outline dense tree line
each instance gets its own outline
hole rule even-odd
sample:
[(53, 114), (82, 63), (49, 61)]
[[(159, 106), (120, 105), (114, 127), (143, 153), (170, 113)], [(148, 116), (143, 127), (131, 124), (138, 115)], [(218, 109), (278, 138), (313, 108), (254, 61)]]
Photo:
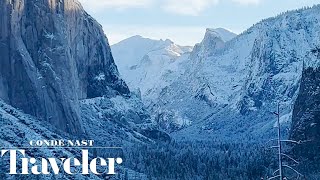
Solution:
[(173, 142), (154, 145), (133, 146), (129, 151), (125, 153), (127, 157), (127, 166), (139, 172), (143, 172), (154, 179), (169, 180), (196, 180), (235, 179), (239, 180), (244, 179), (259, 179), (268, 177), (277, 167), (277, 161), (272, 151), (261, 145), (251, 144), (235, 143), (225, 144), (227, 143), (207, 142)]

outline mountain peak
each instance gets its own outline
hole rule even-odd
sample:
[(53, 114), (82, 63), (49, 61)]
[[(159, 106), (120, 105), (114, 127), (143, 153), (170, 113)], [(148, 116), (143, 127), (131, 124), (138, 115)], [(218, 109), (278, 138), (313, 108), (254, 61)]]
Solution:
[(226, 29), (222, 28), (207, 28), (206, 31), (206, 36), (210, 36), (213, 37), (211, 36), (217, 37), (224, 41), (225, 42), (229, 41), (238, 35)]
[(169, 39), (164, 39), (166, 40), (161, 39), (160, 41), (164, 42), (166, 44), (174, 44), (174, 42), (173, 41)]
[(126, 66), (128, 62), (129, 61), (131, 65), (137, 65), (144, 56), (149, 54), (150, 56), (150, 53), (155, 54), (172, 54), (172, 53), (178, 56), (179, 56), (184, 53), (189, 52), (193, 49), (190, 47), (179, 46), (169, 39), (165, 39), (156, 40), (143, 37), (139, 35), (137, 35), (129, 38), (125, 39), (120, 42), (116, 44), (112, 45), (112, 51), (118, 66), (119, 66), (121, 70), (121, 65)]
[(156, 93), (160, 93), (155, 86), (160, 84), (161, 88), (167, 84), (168, 77), (175, 78), (181, 70), (178, 68), (178, 64), (185, 60), (188, 55), (192, 50), (192, 47), (184, 46), (180, 46), (176, 44), (170, 39), (162, 39), (158, 40), (146, 39), (142, 38), (133, 40), (127, 39), (119, 43), (112, 46), (112, 50), (115, 61), (119, 69), (120, 73), (133, 90), (137, 89), (145, 99), (151, 98)]
[(130, 38), (133, 39), (143, 39), (145, 38), (140, 35), (135, 35), (133, 36), (127, 39), (131, 39)]
[(117, 43), (115, 44), (120, 44), (124, 42), (125, 43), (129, 42), (133, 41), (131, 42), (144, 41), (153, 41), (151, 39), (143, 37), (144, 36), (139, 35), (136, 35), (132, 36), (128, 38), (124, 39)]

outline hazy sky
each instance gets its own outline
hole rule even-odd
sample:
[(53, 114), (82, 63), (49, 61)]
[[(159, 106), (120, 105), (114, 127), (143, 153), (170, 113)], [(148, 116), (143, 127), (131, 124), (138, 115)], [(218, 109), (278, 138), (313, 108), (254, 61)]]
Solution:
[(277, 15), (281, 12), (294, 9), (301, 8), (305, 6), (311, 6), (315, 4), (320, 4), (320, 0), (80, 0), (87, 11), (102, 25), (109, 40), (110, 44), (116, 43), (126, 38), (136, 35), (140, 35), (155, 39), (170, 39), (181, 45), (193, 45), (201, 41), (207, 27), (212, 28), (222, 27), (230, 30), (236, 33), (240, 33), (262, 19)]

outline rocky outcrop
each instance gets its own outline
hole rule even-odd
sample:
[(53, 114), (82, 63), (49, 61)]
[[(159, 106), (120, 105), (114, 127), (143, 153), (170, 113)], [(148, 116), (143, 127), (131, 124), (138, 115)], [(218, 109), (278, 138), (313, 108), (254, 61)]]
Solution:
[[(320, 67), (306, 67), (303, 72), (302, 76), (300, 89), (299, 94), (294, 106), (291, 131), (291, 139), (302, 142), (301, 144), (294, 147), (294, 151), (295, 155), (306, 158), (310, 160), (319, 160), (320, 156), (319, 154), (320, 142), (320, 90), (319, 86), (320, 82)], [(319, 49), (316, 49), (311, 51), (318, 57), (318, 62), (320, 53)], [(305, 60), (308, 61), (309, 59)]]
[(109, 45), (101, 27), (94, 19), (87, 14), (76, 0), (2, 0), (0, 3), (0, 52), (1, 56), (0, 67), (0, 98), (9, 104), (24, 111), (24, 112), (46, 120), (63, 131), (76, 135), (84, 134), (80, 121), (81, 112), (80, 114), (79, 100), (101, 96), (129, 95), (129, 91), (126, 85), (119, 77), (117, 69), (113, 59)]
[(201, 43), (195, 45), (193, 52), (191, 55), (191, 59), (198, 59), (196, 58), (202, 59), (205, 57), (212, 56), (216, 51), (220, 50), (224, 47), (226, 42), (231, 40), (237, 36), (237, 35), (229, 31), (222, 28), (213, 29), (209, 28), (207, 28), (206, 31), (204, 38)]

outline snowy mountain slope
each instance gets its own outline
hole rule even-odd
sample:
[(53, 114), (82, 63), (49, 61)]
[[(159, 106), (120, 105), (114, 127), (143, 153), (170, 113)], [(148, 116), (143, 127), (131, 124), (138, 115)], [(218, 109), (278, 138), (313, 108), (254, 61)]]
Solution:
[[(73, 148), (30, 148), (29, 141), (34, 140), (59, 140), (63, 139), (68, 140), (76, 139), (76, 138), (53, 127), (49, 124), (23, 112), (14, 108), (0, 100), (0, 144), (2, 149), (11, 148), (17, 148), (26, 150), (26, 157), (52, 157), (59, 158), (67, 156), (68, 157), (81, 157), (81, 149)], [(116, 122), (115, 123), (103, 121), (102, 117), (108, 113), (100, 113), (96, 110), (93, 114), (90, 109), (99, 107), (98, 102), (102, 103), (105, 102), (104, 107), (111, 108), (107, 106), (104, 98), (100, 98), (99, 101), (94, 99), (83, 101), (83, 112), (85, 112), (87, 116), (91, 116), (91, 121), (86, 121), (86, 130), (90, 131), (91, 136), (95, 132), (95, 136), (87, 137), (96, 140), (95, 146), (110, 146), (114, 147), (121, 146), (128, 149), (128, 143), (144, 142), (142, 143), (154, 141), (127, 127), (123, 126), (119, 127), (121, 123), (119, 123), (117, 128)], [(33, 176), (29, 175), (27, 179), (53, 179), (98, 179), (96, 180), (108, 178), (105, 174), (100, 176), (92, 175), (84, 176), (80, 174), (69, 175), (62, 172), (57, 175), (45, 175)], [(24, 176), (10, 176), (4, 172), (9, 172), (9, 156), (6, 155), (2, 157), (0, 164), (0, 179), (24, 179)], [(128, 176), (135, 176), (139, 175), (143, 177), (143, 174), (139, 173), (122, 166), (117, 168), (118, 176), (110, 176), (109, 179), (123, 179), (127, 170), (132, 174)], [(98, 148), (95, 152), (90, 150), (89, 153), (90, 158), (95, 158), (94, 153), (99, 153), (100, 157), (107, 153), (109, 158), (111, 154), (121, 154), (123, 150), (108, 150), (104, 149), (102, 153)], [(116, 104), (121, 103), (130, 104), (124, 100), (116, 100), (122, 97), (118, 97), (112, 100)], [(131, 108), (129, 104), (128, 107), (122, 107), (124, 113)], [(94, 118), (94, 114), (100, 114), (99, 118)], [(101, 125), (105, 126), (106, 130), (102, 131)], [(131, 102), (131, 106), (134, 106), (135, 102)], [(108, 142), (101, 143), (101, 140)], [(116, 113), (114, 108), (112, 111)], [(111, 119), (114, 121), (118, 119)], [(133, 124), (130, 124), (132, 128)], [(135, 129), (139, 129), (137, 126)]]
[[(71, 136), (56, 129), (32, 116), (26, 114), (6, 104), (0, 99), (0, 142), (1, 148), (18, 148), (26, 150), (26, 156), (30, 158), (31, 157), (53, 157), (60, 158), (65, 156), (72, 157), (81, 157), (81, 152), (76, 149), (64, 148), (54, 149), (44, 148), (40, 148), (28, 149), (25, 147), (30, 147), (29, 142), (30, 140), (47, 139), (72, 139)], [(39, 179), (39, 176), (43, 179), (50, 179), (54, 178), (63, 179), (103, 179), (103, 177), (99, 177), (91, 174), (87, 178), (80, 174), (72, 176), (62, 173), (58, 175), (47, 175), (32, 176), (28, 176), (28, 179)], [(24, 179), (24, 177), (14, 176), (10, 177), (6, 172), (8, 172), (9, 166), (8, 162), (10, 157), (6, 155), (1, 158), (0, 164), (0, 179)], [(54, 132), (61, 132), (58, 134)], [(90, 158), (92, 155), (90, 153)]]
[(118, 43), (112, 46), (112, 51), (120, 73), (130, 88), (130, 89), (141, 93), (143, 100), (149, 101), (157, 97), (161, 90), (161, 89), (170, 84), (171, 81), (183, 72), (183, 68), (177, 67), (185, 60), (192, 48), (177, 45), (169, 40), (155, 40), (144, 38), (140, 36), (134, 36)]
[(175, 123), (175, 117), (179, 116), (188, 128), (174, 134), (182, 138), (189, 134), (194, 133), (200, 137), (209, 136), (232, 137), (233, 132), (240, 132), (235, 136), (241, 136), (240, 134), (247, 134), (251, 136), (268, 137), (272, 131), (275, 119), (272, 113), (276, 108), (277, 101), (281, 102), (281, 120), (285, 128), (290, 125), (292, 113), (292, 105), (296, 98), (302, 71), (302, 63), (307, 53), (316, 46), (320, 44), (319, 24), (320, 16), (320, 5), (312, 8), (288, 12), (273, 18), (261, 21), (240, 35), (225, 43), (208, 33), (200, 44), (195, 47), (188, 61), (189, 66), (184, 74), (174, 81), (158, 99), (152, 108), (154, 112), (158, 112), (157, 121), (163, 124), (163, 127), (170, 127)]
[(147, 143), (154, 142), (159, 140), (164, 141), (170, 141), (170, 137), (165, 133), (156, 130), (155, 125), (151, 121), (150, 116), (144, 107), (140, 99), (133, 96), (129, 98), (127, 97), (117, 96), (112, 98), (100, 97), (82, 100), (80, 105), (83, 119), (82, 122), (85, 129), (89, 137), (95, 139), (97, 146), (125, 146), (136, 143)]

